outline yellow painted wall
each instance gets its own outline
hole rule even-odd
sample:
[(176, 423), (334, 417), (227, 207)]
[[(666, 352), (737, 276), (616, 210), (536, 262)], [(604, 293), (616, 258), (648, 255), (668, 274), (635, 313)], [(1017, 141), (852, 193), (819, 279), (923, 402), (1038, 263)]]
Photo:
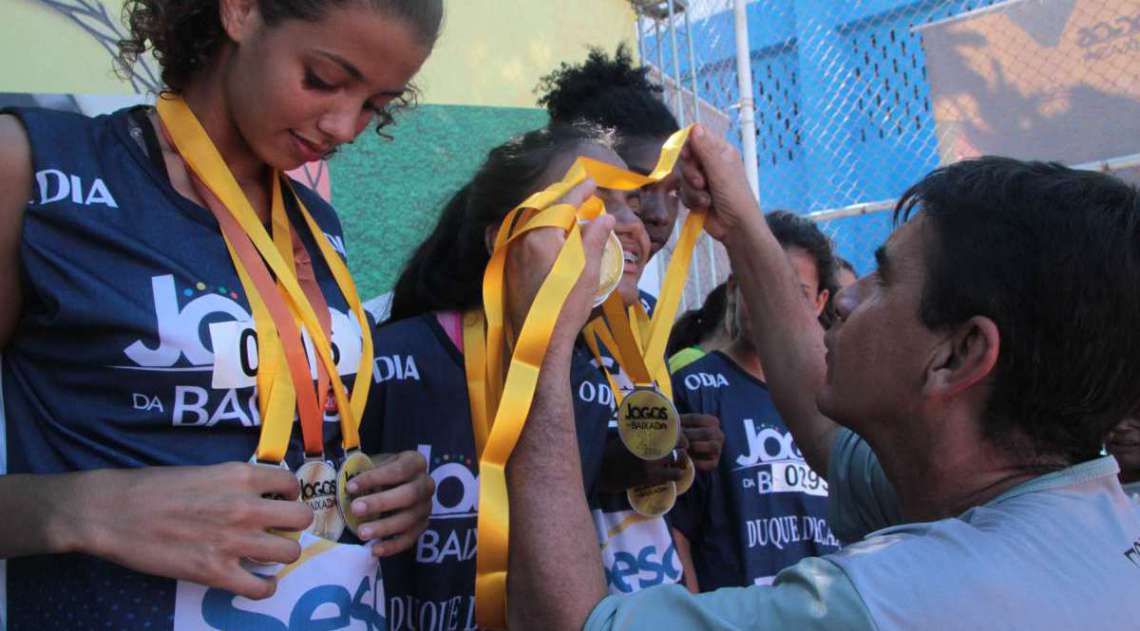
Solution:
[(635, 14), (626, 0), (449, 0), (442, 39), (416, 82), (424, 89), (426, 101), (433, 103), (533, 107), (536, 98), (533, 92), (539, 78), (563, 61), (577, 62), (585, 58), (588, 46), (594, 45), (613, 50), (621, 40), (635, 46)]
[[(575, 62), (585, 57), (588, 45), (599, 45), (612, 50), (618, 42), (634, 40), (634, 14), (626, 0), (447, 0), (444, 32), (436, 51), (418, 80), (428, 103), (533, 107), (533, 89), (539, 77), (563, 61)], [(132, 91), (112, 72), (111, 53), (91, 34), (83, 30), (73, 19), (96, 32), (108, 46), (120, 35), (99, 17), (102, 10), (114, 21), (120, 16), (121, 0), (61, 0), (71, 8), (68, 16), (38, 0), (1, 0), (0, 5), (0, 92), (75, 93), (113, 94)]]

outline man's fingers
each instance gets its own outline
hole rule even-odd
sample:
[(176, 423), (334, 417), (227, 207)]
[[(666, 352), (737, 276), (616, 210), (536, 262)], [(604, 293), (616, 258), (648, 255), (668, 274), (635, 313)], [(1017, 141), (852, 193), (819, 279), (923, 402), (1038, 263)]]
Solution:
[(721, 433), (717, 428), (705, 427), (687, 427), (683, 430), (683, 434), (691, 443), (698, 442), (713, 442), (717, 441)]
[(404, 551), (412, 547), (418, 539), (421, 533), (418, 531), (408, 531), (394, 537), (383, 541), (377, 541), (373, 544), (372, 551), (373, 555), (379, 557), (387, 557)]
[(384, 518), (362, 524), (360, 530), (361, 538), (366, 540), (377, 539), (383, 539), (401, 534), (407, 531), (422, 531), (426, 526), (427, 518), (430, 513), (430, 504), (426, 504), (422, 507), (417, 506), (409, 510), (400, 511)]
[(307, 528), (313, 520), (313, 511), (308, 505), (295, 500), (256, 498), (250, 512), (253, 522), (262, 529), (276, 529), (284, 531), (298, 531)]
[(395, 487), (379, 492), (366, 495), (353, 499), (350, 509), (354, 515), (364, 518), (375, 517), (387, 512), (397, 511), (421, 504), (427, 505), (434, 492), (434, 483), (430, 477), (424, 476)]
[(260, 495), (267, 496), (279, 496), (289, 500), (296, 500), (300, 492), (300, 486), (294, 474), (288, 470), (277, 466), (269, 466), (261, 464), (232, 463), (232, 466), (241, 471), (247, 478), (251, 487)]
[(241, 566), (240, 562), (235, 559), (229, 566), (224, 576), (218, 577), (217, 580), (204, 581), (212, 587), (216, 587), (253, 600), (262, 600), (270, 597), (275, 593), (277, 585), (276, 579), (272, 576), (266, 577), (255, 575)]
[(720, 446), (715, 443), (709, 442), (691, 442), (688, 452), (696, 459), (711, 458), (718, 455), (721, 451)]
[(719, 427), (719, 419), (715, 416), (704, 414), (687, 413), (681, 415), (681, 419), (683, 427)]
[(276, 563), (289, 564), (294, 562), (300, 557), (302, 550), (298, 541), (281, 534), (270, 532), (255, 532), (242, 537), (239, 544), (242, 557), (252, 559), (265, 563)]
[(580, 206), (591, 196), (595, 193), (597, 186), (595, 181), (591, 178), (587, 179), (575, 186), (560, 199), (558, 203), (564, 203), (572, 205), (576, 207)]
[(615, 222), (615, 218), (608, 214), (600, 216), (581, 227), (583, 244), (586, 254), (587, 260), (599, 258), (608, 238), (613, 229)]
[(387, 487), (399, 485), (427, 472), (427, 462), (420, 453), (411, 451), (404, 451), (380, 461), (374, 468), (355, 477), (348, 485), (349, 492), (354, 495), (375, 493)]

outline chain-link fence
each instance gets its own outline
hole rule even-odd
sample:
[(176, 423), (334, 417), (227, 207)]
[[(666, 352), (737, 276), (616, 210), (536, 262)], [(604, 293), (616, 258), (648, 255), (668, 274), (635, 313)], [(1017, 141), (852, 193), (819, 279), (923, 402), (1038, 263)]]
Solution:
[[(760, 200), (764, 211), (783, 208), (810, 215), (835, 241), (839, 252), (865, 274), (873, 264), (872, 252), (889, 234), (894, 199), (937, 165), (986, 153), (1055, 161), (1135, 175), (1140, 151), (1140, 0), (757, 0), (747, 3), (744, 23), (734, 19), (734, 0), (633, 0), (640, 14), (639, 44), (643, 62), (661, 70), (668, 86), (679, 82), (689, 94), (666, 93), (672, 107), (700, 99), (725, 116), (729, 135), (739, 146), (744, 118), (738, 81), (743, 64), (736, 45), (739, 34), (747, 37)], [(699, 247), (685, 306), (694, 306), (728, 270), (708, 244)], [(686, 105), (683, 122), (693, 122), (692, 107)]]

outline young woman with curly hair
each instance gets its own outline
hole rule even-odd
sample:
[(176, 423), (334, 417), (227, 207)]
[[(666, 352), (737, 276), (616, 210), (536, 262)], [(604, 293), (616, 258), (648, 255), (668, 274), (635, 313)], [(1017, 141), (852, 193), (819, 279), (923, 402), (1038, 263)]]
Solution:
[[(431, 52), (442, 22), (442, 0), (127, 0), (124, 11), (131, 35), (120, 47), (124, 65), (152, 49), (163, 71), (159, 109), (137, 108), (95, 118), (29, 109), (0, 113), (0, 340), (8, 474), (0, 478), (0, 500), (8, 516), (0, 522), (0, 557), (7, 558), (8, 628), (274, 628), (302, 624), (328, 602), (349, 619), (383, 626), (382, 586), (375, 558), (409, 547), (427, 523), (432, 487), (419, 454), (400, 453), (344, 485), (353, 495), (339, 506), (361, 524), (339, 542), (283, 534), (308, 528), (313, 519), (311, 493), (288, 469), (250, 464), (266, 409), (256, 387), (259, 349), (241, 344), (266, 331), (249, 328), (256, 296), (300, 314), (303, 302), (324, 334), (325, 365), (310, 358), (313, 380), (349, 387), (370, 381), (368, 322), (359, 322), (336, 214), (317, 195), (280, 174), (328, 154), (375, 124), (388, 124), (392, 107), (408, 102), (411, 80)], [(297, 271), (283, 275), (263, 248), (243, 260), (242, 239), (227, 231), (226, 211), (240, 205), (255, 220), (239, 227), (255, 246), (257, 230), (285, 238), (280, 261), (291, 259)], [(317, 451), (331, 469), (343, 459), (337, 404), (313, 405)], [(295, 429), (282, 458), (292, 468), (311, 452)], [(236, 270), (275, 269), (264, 293)], [(219, 168), (202, 170), (187, 155), (216, 148)], [(348, 401), (314, 387), (313, 401)], [(299, 349), (301, 335), (280, 335), (281, 345)], [(304, 355), (312, 356), (313, 328), (306, 326)], [(224, 195), (209, 177), (234, 183)], [(300, 325), (273, 318), (286, 333)], [(305, 371), (290, 373), (303, 385)]]

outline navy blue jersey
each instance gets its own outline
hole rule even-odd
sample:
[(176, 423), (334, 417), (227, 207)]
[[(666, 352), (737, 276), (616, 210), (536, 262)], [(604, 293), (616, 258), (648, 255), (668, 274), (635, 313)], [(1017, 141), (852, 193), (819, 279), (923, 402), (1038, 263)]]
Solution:
[[(255, 346), (241, 344), (252, 321), (248, 302), (212, 212), (182, 197), (143, 151), (142, 129), (127, 110), (96, 118), (39, 110), (16, 110), (28, 133), (33, 156), (34, 190), (25, 212), (21, 248), (23, 306), (17, 330), (3, 353), (3, 384), (8, 472), (42, 474), (98, 469), (172, 465), (202, 465), (247, 460), (254, 452), (260, 431), (255, 386)], [(6, 576), (10, 628), (62, 628), (169, 629), (175, 626), (175, 601), (183, 583), (140, 574), (86, 555), (55, 555), (10, 559)], [(361, 332), (293, 203), (287, 210), (312, 258), (314, 270), (330, 307), (339, 370), (350, 386), (361, 354)], [(297, 191), (331, 243), (344, 256), (341, 228), (331, 208), (312, 192), (298, 185)], [(234, 603), (213, 593), (196, 613), (219, 621)], [(325, 437), (330, 453), (340, 456), (338, 419), (326, 418)], [(301, 462), (300, 432), (295, 430), (289, 460)]]
[[(388, 600), (388, 618), (391, 629), (475, 629), (474, 596), (478, 496), (478, 469), (463, 358), (435, 314), (426, 314), (384, 325), (375, 332), (376, 361), (375, 380), (362, 429), (362, 445), (368, 453), (418, 450), (426, 459), (436, 487), (430, 524), (412, 550), (381, 560)], [(599, 472), (606, 428), (613, 404), (604, 376), (592, 366), (588, 350), (577, 348), (572, 361), (575, 417), (586, 489), (593, 486)]]
[(713, 352), (683, 368), (673, 375), (674, 398), (681, 413), (704, 413), (718, 417), (726, 439), (718, 468), (711, 473), (698, 475), (692, 489), (680, 498), (670, 515), (671, 523), (689, 539), (697, 576), (702, 592), (722, 587), (769, 583), (779, 571), (804, 557), (827, 554), (839, 548), (827, 524), (827, 481), (807, 466), (789, 431), (777, 413), (766, 386), (722, 353)]
[[(589, 505), (601, 548), (605, 576), (609, 592), (616, 595), (633, 593), (653, 586), (682, 582), (683, 568), (665, 517), (647, 518), (634, 512), (625, 493), (607, 493), (599, 490), (589, 496)], [(626, 393), (633, 388), (633, 383), (608, 350), (599, 343), (602, 359), (618, 388)], [(648, 314), (652, 314), (656, 304), (656, 297), (639, 290), (639, 299)], [(620, 443), (615, 416), (611, 416), (607, 438), (609, 442)], [(595, 370), (602, 368), (594, 360)]]

